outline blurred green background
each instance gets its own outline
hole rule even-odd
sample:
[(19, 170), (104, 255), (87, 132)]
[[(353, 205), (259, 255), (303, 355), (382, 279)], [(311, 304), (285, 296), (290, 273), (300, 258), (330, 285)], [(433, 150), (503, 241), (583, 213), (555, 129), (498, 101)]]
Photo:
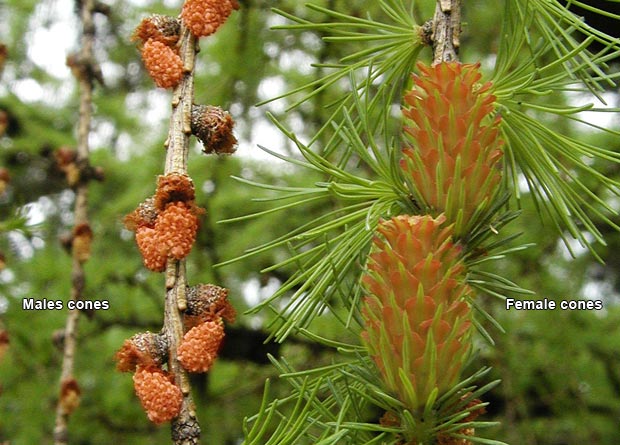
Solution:
[[(211, 267), (297, 227), (325, 210), (316, 206), (238, 223), (217, 224), (221, 220), (265, 209), (271, 204), (251, 200), (267, 194), (231, 179), (232, 175), (268, 184), (307, 185), (322, 179), (263, 153), (257, 145), (296, 157), (293, 148), (265, 117), (267, 110), (279, 116), (302, 139), (309, 139), (326, 118), (326, 105), (337, 91), (329, 91), (289, 113), (283, 113), (291, 97), (257, 108), (253, 104), (291, 89), (323, 73), (311, 63), (334, 61), (354, 48), (324, 43), (318, 34), (273, 31), (269, 28), (286, 22), (269, 8), (274, 7), (318, 21), (322, 18), (295, 0), (239, 0), (241, 7), (218, 34), (201, 42), (196, 81), (196, 101), (228, 108), (237, 122), (238, 153), (231, 157), (205, 157), (195, 144), (188, 169), (197, 187), (197, 203), (206, 208), (196, 246), (187, 261), (190, 284), (211, 282), (231, 289), (231, 299), (240, 314), (237, 323), (229, 328), (220, 360), (208, 375), (193, 376), (194, 395), (205, 444), (230, 445), (241, 443), (243, 418), (258, 411), (265, 378), (277, 375), (265, 354), (284, 355), (298, 368), (310, 368), (336, 359), (331, 351), (294, 336), (284, 345), (264, 344), (266, 315), (243, 316), (243, 311), (270, 295), (291, 271), (283, 270), (262, 274), (258, 271), (286, 257), (286, 249), (277, 249), (222, 268)], [(78, 48), (77, 25), (72, 0), (4, 0), (0, 2), (0, 40), (9, 52), (0, 81), (0, 106), (9, 123), (0, 140), (0, 166), (9, 170), (12, 180), (0, 200), (0, 247), (7, 265), (0, 273), (0, 320), (11, 341), (0, 363), (0, 441), (14, 445), (51, 444), (61, 356), (53, 338), (63, 328), (66, 311), (23, 311), (22, 298), (68, 299), (71, 262), (58, 238), (72, 229), (73, 196), (54, 164), (53, 150), (74, 144), (78, 93), (64, 58)], [(76, 375), (82, 389), (82, 404), (69, 421), (71, 444), (148, 444), (169, 442), (169, 428), (150, 425), (133, 392), (131, 375), (116, 372), (113, 354), (127, 337), (144, 330), (159, 331), (162, 325), (164, 277), (145, 270), (131, 234), (122, 225), (123, 216), (154, 191), (156, 176), (162, 172), (170, 93), (155, 88), (142, 67), (137, 49), (129, 40), (134, 27), (149, 13), (179, 14), (180, 1), (106, 0), (112, 11), (110, 18), (98, 17), (96, 51), (107, 85), (96, 88), (92, 144), (92, 163), (105, 169), (105, 182), (91, 184), (89, 206), (95, 236), (92, 259), (86, 264), (86, 299), (109, 301), (111, 309), (80, 318)], [(602, 300), (602, 311), (505, 311), (502, 301), (482, 296), (482, 304), (505, 328), (506, 334), (490, 328), (497, 345), (492, 348), (481, 340), (473, 369), (489, 364), (503, 382), (488, 395), (487, 419), (503, 423), (486, 435), (515, 445), (615, 445), (620, 443), (620, 234), (601, 224), (599, 228), (607, 236), (607, 246), (594, 245), (605, 264), (598, 262), (589, 251), (576, 244), (572, 259), (553, 226), (544, 223), (524, 189), (521, 203), (524, 212), (507, 230), (524, 233), (517, 241), (536, 245), (495, 264), (495, 272), (535, 292), (535, 298)], [(479, 62), (490, 73), (499, 34), (502, 2), (466, 1), (461, 55), (464, 62)], [(375, 1), (349, 0), (311, 1), (355, 15), (381, 17)], [(620, 139), (574, 126), (561, 130), (618, 151)], [(432, 16), (434, 0), (416, 1), (416, 18), (420, 24)], [(601, 173), (620, 180), (619, 166), (600, 164)], [(618, 89), (610, 89), (604, 96), (610, 106), (619, 106)], [(606, 114), (600, 123), (618, 129), (618, 115)], [(327, 317), (322, 323), (322, 334), (339, 333)], [(595, 24), (611, 32), (618, 23), (608, 19)], [(288, 390), (275, 381), (275, 394)], [(618, 3), (602, 1), (603, 6), (618, 9)]]

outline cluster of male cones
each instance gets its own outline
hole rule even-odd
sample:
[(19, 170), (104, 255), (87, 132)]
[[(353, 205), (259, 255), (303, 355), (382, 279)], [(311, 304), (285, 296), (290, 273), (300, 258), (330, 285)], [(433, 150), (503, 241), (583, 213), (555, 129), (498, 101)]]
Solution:
[[(158, 87), (172, 89), (178, 86), (186, 73), (192, 70), (185, 66), (179, 53), (182, 24), (197, 38), (209, 36), (217, 31), (225, 22), (232, 12), (240, 7), (236, 0), (185, 0), (180, 18), (155, 14), (143, 19), (133, 34), (133, 40), (139, 41), (143, 62), (150, 76)], [(236, 139), (231, 131), (235, 123), (229, 113), (219, 107), (208, 105), (193, 105), (191, 112), (191, 131), (203, 144), (205, 153), (231, 154), (235, 151)]]
[[(181, 390), (175, 383), (173, 376), (162, 368), (169, 359), (168, 355), (169, 347), (166, 332), (156, 333), (146, 332), (137, 334), (125, 341), (121, 349), (116, 353), (117, 369), (123, 372), (134, 372), (133, 380), (136, 393), (150, 420), (157, 424), (169, 421), (179, 414), (183, 398)], [(184, 321), (186, 332), (176, 354), (180, 363), (188, 372), (200, 373), (209, 371), (216, 358), (224, 337), (224, 320), (233, 323), (235, 318), (235, 310), (227, 300), (228, 290), (208, 283), (186, 288), (187, 305)]]
[(134, 32), (134, 40), (140, 41), (142, 57), (145, 66), (151, 77), (160, 88), (173, 88), (178, 85), (183, 76), (185, 69), (177, 44), (181, 33), (181, 21), (196, 38), (212, 35), (224, 23), (233, 11), (240, 8), (236, 0), (185, 0), (180, 18), (161, 15), (153, 15), (143, 20)]
[[(175, 382), (175, 376), (169, 372), (169, 363), (176, 359), (187, 372), (197, 373), (208, 372), (216, 358), (224, 337), (224, 321), (234, 322), (235, 310), (227, 300), (228, 290), (211, 284), (201, 284), (185, 288), (186, 303), (183, 309), (183, 338), (176, 349), (171, 351), (170, 333), (164, 329), (158, 334), (148, 332), (137, 334), (126, 341), (116, 355), (117, 366), (120, 371), (134, 372), (133, 380), (136, 393), (150, 420), (158, 424), (172, 420), (180, 414), (183, 402), (183, 392)], [(163, 272), (169, 263), (182, 260), (192, 251), (199, 225), (199, 216), (205, 211), (195, 204), (195, 189), (192, 179), (186, 174), (172, 172), (158, 177), (156, 192), (125, 217), (125, 227), (135, 232), (136, 243), (147, 268), (155, 272)], [(188, 51), (197, 51), (191, 36), (197, 38), (213, 34), (239, 6), (235, 0), (186, 0), (179, 18), (160, 15), (153, 15), (143, 20), (136, 29), (133, 38), (139, 42), (144, 65), (158, 87), (172, 89), (182, 84), (184, 76), (192, 76), (193, 63), (185, 64), (181, 49), (183, 40), (191, 42)], [(236, 140), (232, 132), (234, 123), (229, 113), (216, 106), (193, 105), (189, 116), (191, 131), (203, 144), (205, 153), (230, 154), (235, 151)]]
[(141, 253), (146, 267), (154, 272), (160, 272), (165, 269), (168, 259), (180, 260), (186, 257), (192, 249), (198, 228), (198, 216), (205, 211), (195, 205), (195, 191), (193, 182), (188, 175), (173, 173), (166, 175), (159, 176), (155, 195), (142, 202), (133, 212), (126, 216), (124, 221), (127, 228), (135, 232), (136, 243)]
[[(198, 228), (198, 216), (205, 211), (195, 205), (195, 189), (190, 176), (173, 173), (158, 177), (156, 193), (144, 201), (131, 213), (125, 217), (125, 224), (128, 229), (135, 231), (136, 242), (147, 268), (156, 272), (164, 271), (168, 261), (181, 260), (189, 254), (195, 241)], [(119, 371), (134, 371), (134, 388), (150, 420), (158, 424), (171, 420), (179, 414), (183, 398), (181, 390), (174, 382), (174, 377), (162, 368), (169, 361), (169, 346), (166, 333), (162, 331), (159, 335), (148, 332), (138, 334), (127, 340), (116, 355)], [(188, 372), (208, 372), (215, 360), (225, 334), (223, 321), (234, 322), (235, 312), (227, 299), (228, 290), (211, 284), (205, 284), (186, 288), (187, 307), (184, 312), (184, 337), (174, 356)]]
[[(404, 149), (401, 167), (418, 203), (429, 214), (419, 215), (400, 215), (379, 223), (362, 280), (366, 295), (362, 305), (362, 315), (365, 324), (362, 339), (377, 367), (387, 388), (413, 413), (423, 411), (428, 399), (447, 391), (459, 382), (461, 370), (472, 348), (472, 316), (469, 300), (474, 295), (466, 280), (466, 267), (463, 260), (464, 247), (458, 243), (472, 220), (492, 199), (501, 174), (497, 164), (502, 155), (499, 134), (499, 117), (493, 117), (495, 97), (489, 92), (491, 84), (478, 84), (481, 76), (476, 65), (446, 62), (430, 67), (418, 64), (420, 75), (414, 75), (414, 86), (405, 96), (406, 131), (414, 145)], [(441, 435), (433, 440), (446, 445), (468, 444), (465, 440)], [(415, 431), (406, 443), (426, 443), (424, 437), (415, 437)], [(473, 434), (471, 430), (463, 429), (460, 434)]]

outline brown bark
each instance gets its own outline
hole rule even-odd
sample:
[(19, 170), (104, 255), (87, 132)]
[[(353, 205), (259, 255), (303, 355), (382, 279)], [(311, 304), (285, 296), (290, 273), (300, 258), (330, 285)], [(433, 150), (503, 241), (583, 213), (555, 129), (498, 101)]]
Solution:
[(437, 0), (436, 8), (434, 17), (431, 37), (433, 44), (433, 65), (443, 62), (458, 61), (458, 54), (460, 43), (461, 21), (461, 0)]
[[(186, 308), (185, 294), (187, 283), (185, 267), (185, 260), (177, 261), (169, 258), (166, 271), (166, 292), (164, 326), (164, 331), (168, 337), (169, 351), (168, 367), (183, 395), (183, 402), (180, 414), (172, 422), (172, 440), (175, 445), (194, 445), (198, 443), (201, 432), (190, 390), (188, 375), (177, 359), (177, 349), (183, 338), (183, 313)], [(173, 93), (169, 135), (166, 143), (167, 151), (164, 174), (176, 173), (187, 174), (187, 162), (191, 132), (191, 113), (194, 91), (194, 63), (197, 50), (197, 43), (195, 38), (186, 27), (182, 25), (181, 36), (179, 41), (181, 57), (183, 61), (185, 74), (182, 80)]]

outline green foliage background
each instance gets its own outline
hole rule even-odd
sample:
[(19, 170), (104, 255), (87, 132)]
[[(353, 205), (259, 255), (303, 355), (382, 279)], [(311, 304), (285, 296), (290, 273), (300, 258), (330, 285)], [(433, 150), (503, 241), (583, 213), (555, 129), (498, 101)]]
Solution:
[[(207, 208), (197, 243), (187, 263), (190, 283), (211, 282), (230, 288), (233, 303), (240, 313), (269, 295), (294, 272), (295, 266), (261, 274), (261, 270), (287, 257), (286, 246), (217, 269), (213, 265), (241, 255), (244, 251), (284, 234), (325, 212), (330, 202), (225, 225), (216, 222), (265, 209), (272, 204), (252, 200), (271, 196), (230, 177), (291, 187), (308, 186), (324, 178), (261, 154), (256, 144), (299, 158), (290, 143), (276, 133), (264, 114), (271, 110), (304, 141), (310, 139), (331, 113), (326, 107), (339, 93), (328, 89), (289, 113), (282, 111), (302, 96), (289, 97), (256, 109), (254, 104), (295, 88), (324, 73), (322, 68), (310, 67), (311, 62), (332, 62), (359, 49), (350, 44), (336, 45), (321, 42), (321, 32), (270, 31), (270, 27), (286, 23), (269, 9), (273, 7), (320, 22), (325, 17), (295, 1), (245, 0), (220, 33), (202, 44), (196, 78), (196, 101), (228, 107), (237, 121), (238, 155), (224, 158), (203, 157), (197, 146), (190, 160), (190, 173), (198, 187), (197, 203)], [(64, 325), (65, 311), (22, 311), (21, 300), (27, 297), (68, 300), (70, 281), (70, 260), (57, 238), (71, 229), (72, 195), (54, 166), (52, 152), (58, 146), (74, 144), (77, 96), (71, 76), (56, 77), (32, 55), (33, 35), (38, 30), (55, 30), (55, 12), (71, 3), (57, 0), (6, 0), (0, 4), (0, 41), (8, 46), (9, 56), (0, 83), (0, 107), (12, 117), (10, 131), (0, 138), (0, 165), (9, 169), (13, 179), (6, 195), (0, 197), (0, 214), (6, 224), (19, 215), (29, 215), (29, 224), (19, 230), (5, 230), (0, 237), (1, 250), (7, 255), (7, 268), (0, 273), (0, 306), (2, 322), (10, 337), (10, 347), (0, 364), (0, 440), (14, 445), (51, 444), (61, 356), (52, 339)], [(145, 271), (130, 233), (122, 227), (122, 217), (154, 191), (156, 175), (162, 171), (169, 94), (153, 88), (128, 37), (143, 15), (154, 12), (177, 15), (180, 2), (158, 1), (127, 2), (109, 0), (113, 14), (98, 27), (98, 57), (102, 63), (107, 86), (96, 90), (92, 163), (106, 169), (105, 183), (92, 183), (89, 199), (95, 239), (93, 256), (86, 266), (88, 299), (109, 300), (111, 309), (80, 318), (76, 374), (83, 391), (82, 404), (70, 420), (72, 444), (168, 443), (169, 428), (150, 425), (134, 394), (130, 375), (116, 373), (112, 356), (126, 338), (142, 330), (159, 331), (163, 315), (163, 276)], [(606, 308), (601, 312), (559, 311), (507, 313), (498, 299), (483, 300), (482, 304), (505, 328), (506, 334), (488, 327), (497, 343), (493, 349), (481, 341), (472, 371), (488, 364), (503, 382), (490, 393), (487, 418), (503, 422), (486, 436), (521, 445), (614, 445), (620, 441), (620, 304), (620, 236), (595, 218), (596, 227), (606, 236), (607, 247), (594, 242), (594, 249), (606, 263), (599, 263), (588, 250), (575, 245), (576, 258), (570, 258), (553, 225), (543, 223), (527, 191), (522, 191), (522, 216), (509, 226), (511, 233), (523, 232), (519, 242), (535, 245), (495, 265), (495, 272), (535, 292), (537, 299), (602, 299)], [(221, 358), (211, 373), (195, 377), (193, 386), (205, 444), (218, 445), (241, 443), (243, 418), (259, 411), (265, 377), (272, 377), (272, 392), (285, 397), (289, 388), (274, 377), (279, 373), (266, 359), (266, 354), (285, 355), (295, 369), (312, 368), (338, 360), (331, 350), (294, 336), (284, 344), (263, 345), (269, 313), (240, 317), (228, 336)], [(482, 61), (490, 76), (502, 9), (480, 0), (466, 2), (462, 57), (465, 62)], [(310, 2), (360, 16), (382, 17), (378, 5), (371, 1), (318, 0)], [(566, 132), (619, 152), (620, 138), (571, 125)], [(325, 337), (341, 335), (337, 324), (327, 314), (317, 320)], [(435, 1), (415, 2), (418, 22), (431, 17)], [(620, 179), (618, 166), (595, 166), (611, 178)], [(604, 97), (617, 105), (617, 89), (610, 89)], [(40, 100), (28, 100), (28, 93), (41, 88)], [(614, 115), (611, 128), (618, 129), (618, 118)], [(421, 60), (428, 60), (430, 52), (422, 52)], [(617, 197), (609, 206), (619, 208)]]

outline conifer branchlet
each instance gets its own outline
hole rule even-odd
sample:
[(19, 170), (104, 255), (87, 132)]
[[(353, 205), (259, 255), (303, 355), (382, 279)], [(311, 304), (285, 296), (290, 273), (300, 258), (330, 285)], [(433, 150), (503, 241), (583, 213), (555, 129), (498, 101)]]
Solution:
[[(198, 216), (205, 211), (197, 206), (193, 182), (186, 172), (193, 99), (193, 79), (197, 46), (196, 37), (212, 34), (229, 16), (236, 2), (224, 1), (201, 1), (185, 0), (180, 19), (157, 15), (149, 16), (139, 24), (132, 37), (139, 42), (144, 65), (157, 86), (170, 89), (177, 88), (173, 100), (164, 174), (158, 177), (156, 192), (125, 217), (125, 227), (135, 232), (136, 243), (147, 268), (156, 272), (166, 271), (166, 297), (163, 329), (160, 334), (143, 333), (128, 339), (116, 355), (119, 371), (132, 371), (136, 393), (150, 420), (155, 423), (172, 421), (171, 434), (173, 441), (178, 444), (197, 443), (200, 432), (186, 372), (207, 372), (216, 358), (224, 333), (223, 317), (235, 314), (226, 300), (227, 290), (211, 285), (192, 287), (186, 285), (184, 260), (193, 248), (199, 226)], [(227, 140), (235, 140), (230, 132)]]

